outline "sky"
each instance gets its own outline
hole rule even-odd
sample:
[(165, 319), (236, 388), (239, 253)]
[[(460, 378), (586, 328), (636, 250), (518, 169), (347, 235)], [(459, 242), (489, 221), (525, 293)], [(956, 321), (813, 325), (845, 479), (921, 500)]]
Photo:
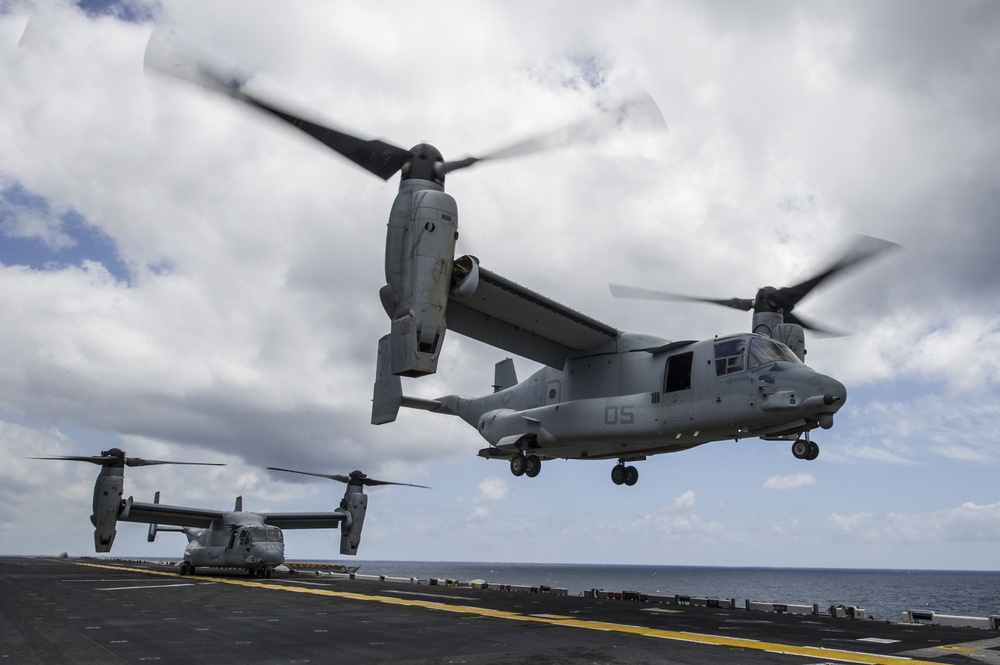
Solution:
[[(239, 494), (248, 510), (333, 510), (344, 492), (339, 483), (267, 472), (268, 465), (334, 474), (361, 468), (373, 477), (432, 486), (372, 489), (359, 560), (399, 560), (875, 568), (995, 569), (1000, 533), (1000, 110), (1000, 5), (987, 1), (689, 2), (352, 2), (0, 0), (0, 554), (92, 554), (91, 497), (97, 466), (28, 457), (96, 454), (113, 446), (143, 458), (226, 463), (221, 467), (158, 466), (126, 469), (126, 494), (147, 502), (158, 489), (164, 503), (229, 509)], [(481, 153), (572, 122), (627, 90), (645, 89), (659, 105), (670, 131), (651, 134), (624, 128), (593, 144), (477, 166), (449, 175), (446, 189), (459, 203), (459, 252), (475, 254), (486, 268), (622, 330), (688, 340), (748, 330), (749, 314), (705, 305), (615, 300), (609, 282), (711, 297), (752, 297), (758, 286), (794, 284), (826, 264), (860, 232), (901, 244), (899, 249), (813, 293), (796, 312), (852, 335), (808, 341), (809, 365), (844, 382), (849, 396), (832, 429), (815, 434), (823, 453), (813, 463), (794, 459), (787, 442), (725, 441), (640, 462), (636, 487), (613, 486), (610, 461), (548, 461), (537, 478), (513, 478), (505, 463), (477, 458), (484, 441), (459, 419), (405, 409), (394, 424), (369, 424), (377, 341), (389, 327), (380, 299), (385, 222), (399, 182), (376, 179), (312, 140), (217, 95), (143, 71), (144, 51), (153, 32), (183, 40), (217, 64), (244, 73), (249, 89), (327, 124), (403, 146), (430, 141), (450, 160)], [(408, 395), (487, 394), (503, 352), (450, 333), (436, 375), (403, 382)], [(119, 524), (115, 556), (179, 557), (184, 538), (168, 533), (147, 544), (144, 525)], [(336, 531), (286, 533), (288, 558), (340, 559)], [(515, 357), (522, 379), (539, 366)]]

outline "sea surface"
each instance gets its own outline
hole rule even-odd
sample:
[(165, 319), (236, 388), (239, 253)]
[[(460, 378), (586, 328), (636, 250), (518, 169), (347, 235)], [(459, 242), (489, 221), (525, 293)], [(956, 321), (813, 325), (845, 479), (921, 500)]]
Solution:
[(982, 617), (1000, 614), (1000, 572), (857, 569), (821, 569), (730, 567), (553, 564), (374, 561), (341, 562), (360, 566), (359, 573), (403, 577), (454, 579), (462, 583), (477, 580), (500, 584), (542, 585), (567, 589), (571, 596), (595, 589), (736, 600), (738, 607), (743, 607), (745, 600), (787, 604), (817, 604), (822, 612), (834, 605), (847, 605), (865, 609), (868, 616), (876, 619), (898, 621), (905, 610), (928, 610), (943, 614)]

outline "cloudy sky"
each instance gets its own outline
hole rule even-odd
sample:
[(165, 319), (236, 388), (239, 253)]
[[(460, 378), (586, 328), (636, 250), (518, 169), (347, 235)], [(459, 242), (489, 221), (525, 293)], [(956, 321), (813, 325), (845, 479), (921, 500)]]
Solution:
[[(336, 473), (360, 467), (373, 476), (433, 486), (373, 490), (361, 553), (364, 559), (993, 569), (1000, 537), (1000, 176), (1000, 6), (992, 2), (644, 2), (600, 3), (508, 2), (89, 2), (0, 0), (0, 554), (93, 553), (90, 500), (96, 466), (24, 459), (31, 456), (94, 454), (114, 446), (140, 457), (227, 463), (225, 467), (129, 468), (125, 492), (145, 501), (161, 489), (164, 502), (222, 508), (241, 493), (248, 510), (333, 509), (343, 486), (266, 473), (269, 465)], [(624, 129), (597, 144), (478, 166), (448, 177), (460, 210), (460, 252), (477, 254), (485, 267), (624, 330), (684, 340), (746, 330), (749, 315), (705, 306), (614, 300), (606, 285), (615, 282), (715, 297), (751, 297), (758, 286), (791, 284), (811, 274), (861, 232), (905, 246), (803, 301), (801, 314), (854, 334), (809, 342), (808, 364), (845, 382), (850, 396), (833, 429), (816, 435), (823, 454), (813, 463), (795, 460), (784, 442), (721, 442), (639, 463), (640, 483), (631, 489), (610, 483), (611, 462), (551, 461), (536, 479), (511, 477), (506, 464), (476, 458), (483, 441), (459, 420), (416, 411), (380, 428), (369, 424), (376, 341), (389, 327), (379, 301), (385, 221), (399, 181), (382, 182), (306, 138), (226, 99), (143, 71), (144, 50), (153, 31), (182, 38), (219, 63), (247, 73), (249, 88), (320, 120), (404, 146), (428, 140), (453, 160), (566, 124), (627, 90), (644, 87), (657, 102), (671, 130), (653, 135)], [(488, 393), (501, 352), (451, 334), (436, 376), (404, 382), (408, 394)], [(115, 555), (177, 556), (184, 540), (173, 533), (146, 544), (143, 525), (120, 525)], [(337, 558), (336, 532), (294, 532), (287, 537), (290, 558)], [(538, 367), (516, 357), (522, 378)]]

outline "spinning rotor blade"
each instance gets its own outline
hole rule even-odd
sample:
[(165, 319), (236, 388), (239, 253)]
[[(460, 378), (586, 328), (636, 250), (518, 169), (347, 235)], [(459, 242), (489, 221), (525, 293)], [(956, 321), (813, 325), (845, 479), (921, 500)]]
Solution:
[[(216, 93), (221, 93), (277, 118), (302, 131), (373, 174), (386, 180), (402, 169), (415, 152), (380, 140), (368, 140), (309, 120), (292, 113), (278, 105), (245, 91), (246, 76), (226, 75), (206, 64), (189, 49), (183, 48), (155, 31), (147, 44), (144, 65), (149, 70), (191, 83)], [(481, 156), (446, 162), (436, 162), (435, 172), (438, 178), (481, 161), (510, 158), (584, 142), (593, 142), (620, 126), (627, 124), (637, 129), (666, 130), (666, 122), (652, 98), (642, 91), (603, 109), (598, 113), (571, 124), (564, 128), (523, 140)]]
[(828, 279), (878, 255), (883, 252), (899, 246), (896, 243), (868, 236), (860, 235), (842, 256), (819, 274), (794, 286), (781, 288), (769, 295), (769, 300), (775, 305), (783, 309), (786, 314), (791, 312), (795, 305), (815, 288)]
[(793, 286), (780, 288), (762, 287), (753, 299), (731, 298), (726, 300), (674, 294), (666, 292), (611, 284), (610, 288), (613, 295), (617, 297), (686, 302), (700, 302), (718, 305), (746, 311), (780, 311), (785, 322), (799, 325), (806, 329), (829, 336), (838, 336), (842, 334), (819, 326), (792, 313), (796, 305), (815, 288), (827, 280), (848, 270), (898, 245), (889, 241), (863, 235), (858, 237), (844, 254), (836, 261), (813, 277)]
[(753, 306), (753, 300), (736, 298), (728, 299), (714, 299), (682, 295), (661, 291), (614, 284), (610, 284), (610, 290), (615, 297), (678, 302), (701, 302), (715, 304), (745, 311), (750, 311)]
[(256, 96), (244, 92), (242, 88), (246, 81), (245, 77), (237, 75), (226, 76), (203, 62), (194, 53), (182, 51), (180, 47), (171, 43), (162, 35), (154, 31), (147, 45), (144, 62), (146, 68), (157, 73), (197, 85), (210, 91), (226, 95), (277, 118), (302, 131), (373, 174), (383, 179), (388, 179), (402, 168), (409, 157), (409, 150), (378, 140), (367, 140), (311, 121), (298, 116)]
[(439, 166), (438, 172), (442, 175), (470, 166), (478, 162), (524, 156), (547, 150), (565, 147), (576, 144), (594, 142), (604, 137), (617, 127), (627, 123), (638, 129), (647, 130), (667, 130), (667, 124), (655, 102), (647, 92), (643, 91), (614, 104), (610, 109), (601, 109), (598, 113), (575, 122), (565, 127), (517, 142), (479, 157), (469, 157), (461, 160), (446, 162)]
[(372, 479), (367, 477), (364, 473), (357, 471), (352, 472), (349, 476), (340, 474), (325, 474), (293, 470), (274, 467), (266, 467), (271, 470), (325, 478), (345, 483), (349, 483), (353, 480), (360, 481), (364, 486), (395, 485), (406, 486), (430, 489), (429, 487), (421, 485)]

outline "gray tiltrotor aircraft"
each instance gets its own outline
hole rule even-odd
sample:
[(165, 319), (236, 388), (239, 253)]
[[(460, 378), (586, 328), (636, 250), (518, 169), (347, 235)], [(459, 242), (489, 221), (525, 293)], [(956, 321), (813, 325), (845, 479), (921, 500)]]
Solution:
[[(460, 416), (490, 444), (478, 452), (483, 458), (508, 460), (513, 475), (536, 476), (544, 459), (618, 459), (611, 476), (616, 484), (634, 485), (639, 473), (627, 463), (655, 454), (683, 450), (712, 441), (752, 437), (791, 441), (795, 457), (814, 460), (820, 450), (809, 434), (816, 427), (828, 429), (847, 396), (843, 384), (804, 365), (806, 328), (820, 331), (792, 313), (796, 304), (821, 282), (893, 245), (867, 237), (828, 269), (794, 287), (762, 287), (752, 299), (715, 300), (686, 297), (614, 286), (617, 296), (704, 301), (754, 312), (751, 332), (700, 341), (675, 341), (620, 331), (482, 268), (474, 256), (455, 257), (458, 217), (456, 201), (444, 191), (445, 175), (483, 160), (511, 157), (594, 138), (597, 133), (624, 124), (644, 128), (666, 128), (662, 116), (648, 95), (611, 107), (593, 119), (478, 157), (449, 162), (430, 144), (419, 144), (408, 150), (379, 140), (367, 140), (306, 120), (246, 91), (244, 81), (219, 75), (201, 64), (159, 52), (152, 39), (147, 50), (147, 66), (229, 96), (297, 128), (383, 180), (400, 172), (400, 186), (389, 215), (385, 252), (385, 283), (379, 295), (391, 322), (389, 334), (379, 341), (371, 423), (393, 422), (401, 406)], [(493, 394), (470, 398), (451, 395), (432, 400), (403, 396), (400, 377), (418, 377), (435, 372), (447, 329), (543, 364), (543, 368), (519, 383), (509, 358), (496, 366)]]
[(284, 564), (284, 541), (282, 529), (312, 529), (341, 528), (341, 555), (355, 555), (359, 547), (368, 498), (363, 489), (365, 485), (397, 485), (422, 486), (371, 479), (358, 470), (348, 476), (318, 474), (279, 469), (274, 470), (318, 476), (346, 483), (347, 488), (339, 507), (334, 512), (308, 512), (280, 513), (243, 511), (241, 496), (237, 498), (234, 510), (229, 511), (162, 505), (157, 491), (153, 503), (136, 502), (130, 497), (124, 500), (124, 467), (170, 464), (201, 465), (221, 465), (190, 462), (175, 462), (128, 457), (119, 449), (113, 448), (96, 456), (64, 456), (33, 459), (84, 461), (102, 466), (95, 485), (91, 520), (95, 527), (95, 551), (110, 552), (117, 532), (117, 521), (145, 523), (150, 525), (147, 541), (153, 542), (158, 531), (178, 531), (186, 534), (188, 541), (180, 567), (182, 574), (194, 574), (196, 567), (242, 568), (259, 577), (269, 577), (275, 566)]
[[(486, 341), (488, 327), (498, 332), (492, 344), (547, 365), (519, 383), (510, 358), (496, 365), (493, 394), (477, 397), (446, 396), (432, 400), (403, 396), (399, 377), (391, 373), (390, 349), (385, 337), (380, 344), (372, 421), (377, 424), (394, 420), (400, 406), (456, 415), (474, 427), (490, 445), (478, 452), (481, 457), (507, 459), (514, 475), (538, 476), (543, 459), (618, 459), (610, 474), (615, 484), (635, 485), (639, 471), (625, 462), (644, 460), (648, 455), (685, 450), (708, 442), (752, 437), (791, 441), (794, 457), (813, 461), (820, 450), (809, 434), (815, 428), (831, 429), (834, 416), (846, 401), (846, 389), (839, 381), (805, 366), (805, 329), (827, 332), (791, 313), (797, 303), (821, 282), (893, 246), (894, 244), (862, 236), (848, 253), (817, 276), (789, 288), (764, 287), (751, 299), (702, 299), (612, 285), (613, 294), (623, 297), (701, 301), (753, 312), (753, 331), (701, 340), (669, 341), (651, 336), (622, 332), (560, 305), (480, 268), (478, 288), (467, 295), (452, 292), (448, 313), (457, 310), (460, 320), (466, 308), (496, 316), (469, 335)], [(456, 260), (456, 274), (468, 260)]]

